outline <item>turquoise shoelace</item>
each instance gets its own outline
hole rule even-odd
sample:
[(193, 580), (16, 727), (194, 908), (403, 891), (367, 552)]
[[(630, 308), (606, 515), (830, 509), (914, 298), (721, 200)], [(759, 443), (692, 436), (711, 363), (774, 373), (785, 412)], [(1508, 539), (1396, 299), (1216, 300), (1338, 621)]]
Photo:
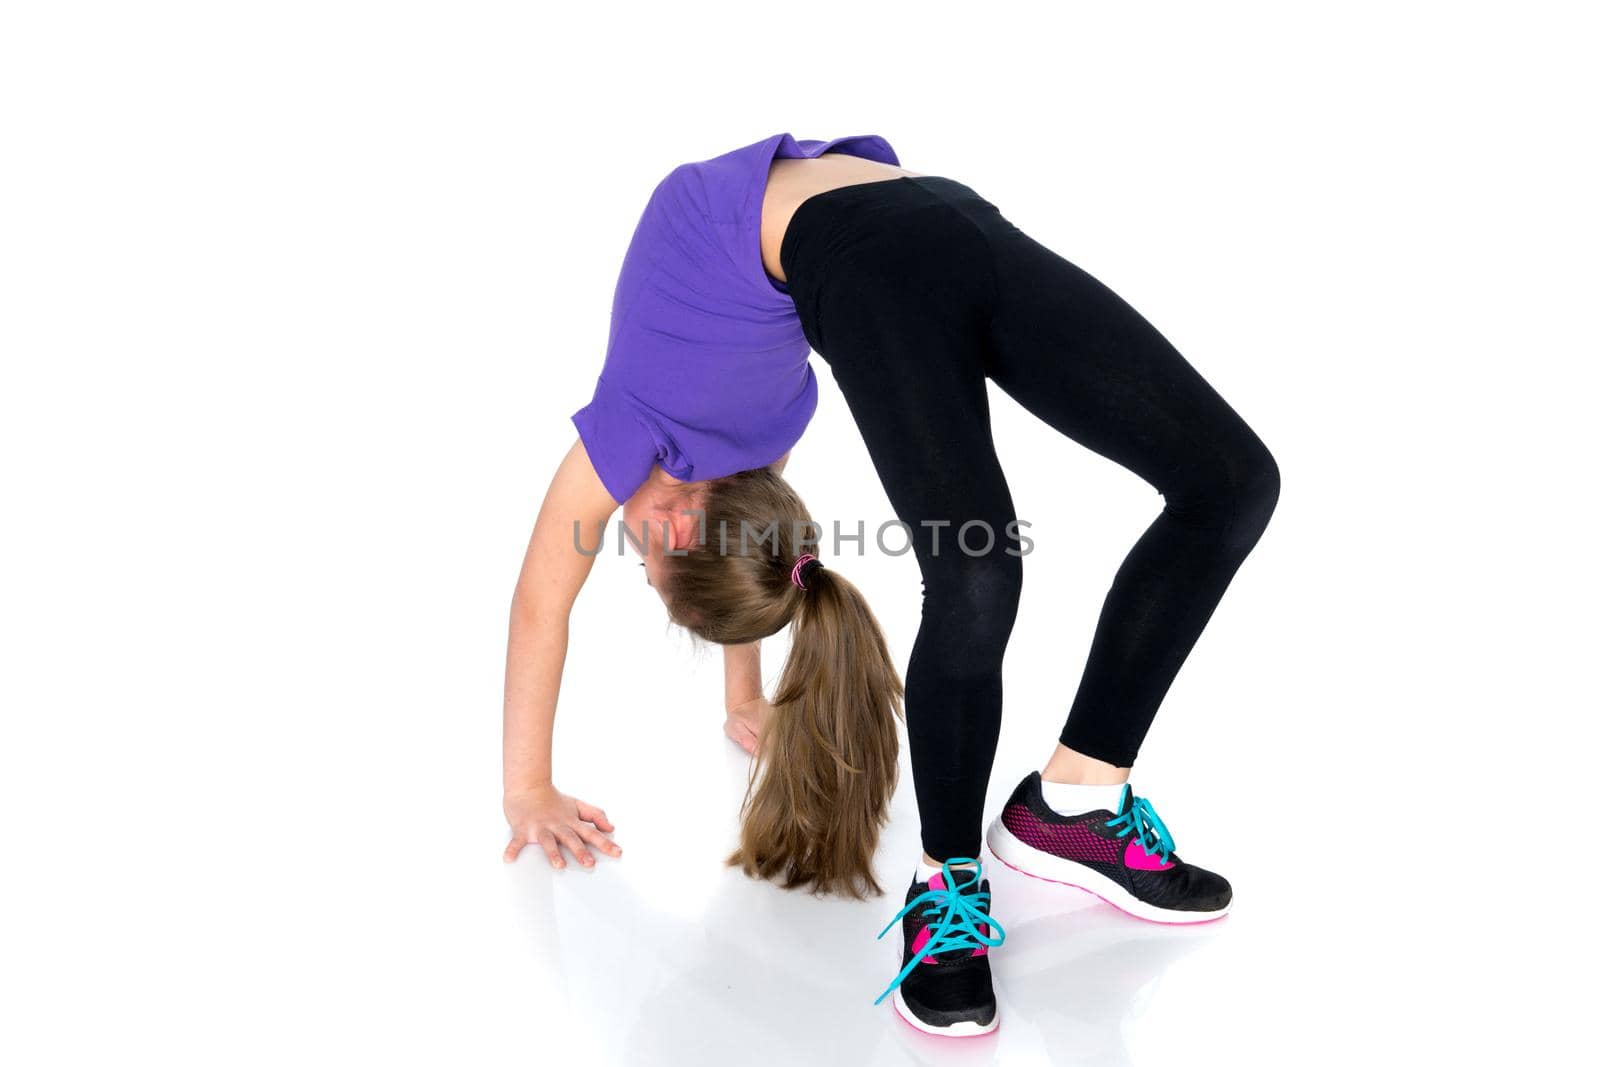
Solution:
[[(930, 889), (911, 899), (878, 935), (879, 939), (898, 926), (906, 915), (919, 908), (925, 908), (923, 915), (933, 921), (930, 936), (875, 1001), (875, 1005), (891, 994), (926, 956), (948, 951), (1000, 946), (1005, 940), (1005, 931), (987, 912), (990, 896), (987, 892), (962, 892), (981, 883), (981, 865), (972, 858), (952, 858), (942, 865), (943, 890)], [(970, 879), (958, 884), (954, 879), (952, 865), (970, 864)], [(994, 932), (986, 935), (978, 929), (981, 924)]]
[(1109, 828), (1120, 828), (1118, 837), (1123, 838), (1133, 834), (1148, 856), (1159, 856), (1163, 863), (1168, 863), (1170, 854), (1175, 850), (1175, 844), (1169, 831), (1149, 802), (1143, 798), (1134, 796), (1126, 812), (1104, 823)]

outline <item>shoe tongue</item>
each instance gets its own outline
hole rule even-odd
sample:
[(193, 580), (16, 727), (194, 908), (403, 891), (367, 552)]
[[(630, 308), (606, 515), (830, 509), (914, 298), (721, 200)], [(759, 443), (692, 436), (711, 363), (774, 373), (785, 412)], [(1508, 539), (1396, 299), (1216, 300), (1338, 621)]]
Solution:
[[(960, 867), (951, 869), (955, 880), (954, 886), (947, 884), (942, 870), (931, 875), (928, 884), (928, 889), (936, 891), (957, 888), (964, 893), (980, 890), (982, 875), (981, 867)], [(976, 879), (970, 872), (976, 872)]]
[(1119, 816), (1127, 813), (1131, 806), (1134, 796), (1130, 783), (1126, 783), (1123, 787), (1117, 809), (1114, 814)]

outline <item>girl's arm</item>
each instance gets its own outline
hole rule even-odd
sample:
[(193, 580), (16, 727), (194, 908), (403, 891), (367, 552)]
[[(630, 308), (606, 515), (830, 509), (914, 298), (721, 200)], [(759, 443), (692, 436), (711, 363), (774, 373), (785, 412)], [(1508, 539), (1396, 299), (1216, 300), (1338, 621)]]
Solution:
[(567, 452), (546, 493), (526, 552), (512, 602), (505, 681), (503, 742), (505, 811), (512, 835), (503, 857), (510, 863), (529, 844), (541, 845), (553, 867), (564, 867), (563, 846), (586, 867), (595, 862), (586, 844), (615, 857), (621, 851), (606, 835), (615, 829), (600, 808), (561, 793), (553, 783), (552, 750), (553, 725), (567, 645), (570, 610), (591, 569), (594, 556), (578, 551), (573, 539), (576, 522), (584, 548), (592, 553), (603, 539), (605, 524), (617, 507), (599, 479), (580, 440)]
[(747, 644), (724, 646), (725, 697), (725, 734), (749, 753), (755, 755), (761, 729), (770, 706), (763, 694), (759, 641)]
[[(771, 706), (763, 694), (759, 641), (748, 644), (724, 646), (725, 697), (725, 734), (749, 753), (755, 754), (761, 730)], [(777, 474), (782, 474), (791, 453), (786, 453), (770, 466)]]

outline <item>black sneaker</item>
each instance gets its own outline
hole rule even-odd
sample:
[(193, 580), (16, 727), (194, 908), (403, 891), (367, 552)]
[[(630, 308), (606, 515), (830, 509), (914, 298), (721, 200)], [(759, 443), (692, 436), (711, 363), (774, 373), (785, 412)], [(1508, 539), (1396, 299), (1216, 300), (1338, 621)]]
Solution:
[(1147, 800), (1134, 796), (1130, 785), (1124, 787), (1117, 812), (1104, 810), (1066, 817), (1055, 812), (1043, 800), (1040, 774), (1034, 771), (1020, 783), (986, 833), (988, 847), (999, 860), (1025, 874), (1087, 890), (1130, 915), (1155, 922), (1194, 923), (1220, 918), (1231, 908), (1231, 887), (1224, 877), (1180, 860), (1170, 834)]
[(989, 915), (989, 883), (982, 879), (981, 865), (971, 858), (950, 859), (928, 882), (913, 882), (909, 889), (905, 906), (879, 935), (880, 939), (900, 922), (904, 938), (903, 968), (875, 1004), (892, 995), (897, 1012), (915, 1029), (941, 1036), (978, 1036), (995, 1031), (999, 1022), (987, 950), (1003, 943), (1006, 933)]

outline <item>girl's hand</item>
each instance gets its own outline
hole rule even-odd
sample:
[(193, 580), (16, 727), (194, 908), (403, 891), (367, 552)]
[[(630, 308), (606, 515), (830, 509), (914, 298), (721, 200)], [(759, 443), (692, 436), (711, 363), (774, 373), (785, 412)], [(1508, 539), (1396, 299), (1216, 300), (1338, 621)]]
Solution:
[(725, 735), (753, 756), (756, 752), (759, 744), (759, 738), (767, 716), (772, 710), (770, 703), (762, 696), (728, 708), (724, 728)]
[(563, 846), (585, 867), (593, 867), (595, 860), (586, 844), (614, 858), (620, 857), (621, 849), (606, 835), (614, 832), (614, 827), (600, 808), (564, 794), (550, 784), (506, 794), (503, 810), (511, 829), (511, 838), (503, 857), (505, 863), (513, 862), (525, 846), (535, 843), (543, 848), (552, 867), (560, 870), (567, 865), (561, 850)]

